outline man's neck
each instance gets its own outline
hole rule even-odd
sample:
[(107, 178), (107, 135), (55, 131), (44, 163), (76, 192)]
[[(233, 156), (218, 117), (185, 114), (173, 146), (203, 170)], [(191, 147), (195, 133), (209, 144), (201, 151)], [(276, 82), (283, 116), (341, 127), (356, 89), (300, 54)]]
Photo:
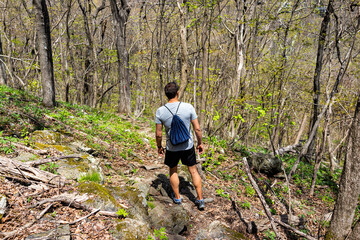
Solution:
[(179, 102), (177, 97), (171, 99), (167, 102), (170, 103)]

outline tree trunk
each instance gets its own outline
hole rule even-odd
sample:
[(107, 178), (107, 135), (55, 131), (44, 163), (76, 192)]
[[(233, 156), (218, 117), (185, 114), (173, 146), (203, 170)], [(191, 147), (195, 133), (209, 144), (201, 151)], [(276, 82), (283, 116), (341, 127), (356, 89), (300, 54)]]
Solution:
[[(145, 105), (144, 98), (145, 100), (145, 93), (142, 89), (142, 77), (143, 73), (142, 72), (141, 59), (138, 59), (139, 63), (135, 69), (136, 75), (136, 97), (134, 113), (136, 117), (140, 117), (141, 113), (142, 115), (143, 108)], [(145, 4), (145, 1), (142, 1), (139, 13), (139, 21), (138, 25), (139, 29), (139, 34), (141, 37), (144, 33), (143, 24), (142, 26), (143, 21), (143, 17), (142, 17)], [(142, 45), (143, 41), (139, 38), (138, 51), (139, 52), (143, 50), (143, 46)]]
[(7, 77), (6, 73), (5, 66), (4, 58), (2, 56), (3, 54), (4, 56), (2, 47), (1, 34), (0, 36), (0, 85), (7, 85)]
[(43, 97), (43, 104), (48, 107), (52, 107), (55, 106), (55, 87), (53, 67), (52, 50), (50, 32), (50, 24), (48, 11), (46, 3), (46, 0), (33, 0), (33, 3), (35, 12), (37, 29), (38, 39), (38, 44), (40, 63)]
[(360, 221), (358, 221), (355, 225), (350, 235), (348, 236), (347, 240), (358, 240), (358, 239), (360, 235)]
[(200, 104), (200, 113), (199, 118), (201, 129), (205, 130), (204, 128), (205, 124), (206, 104), (206, 91), (207, 87), (208, 71), (208, 37), (209, 39), (208, 33), (208, 29), (209, 25), (208, 20), (208, 14), (206, 8), (204, 11), (204, 24), (202, 36), (202, 80), (200, 86), (201, 91)]
[(236, 21), (237, 25), (235, 31), (235, 42), (236, 60), (235, 64), (236, 68), (235, 82), (233, 92), (233, 94), (235, 98), (239, 97), (239, 94), (242, 98), (244, 94), (245, 86), (244, 82), (242, 79), (242, 75), (244, 68), (245, 63), (244, 54), (244, 35), (245, 13), (246, 11), (245, 0), (243, 5), (243, 9), (241, 9), (241, 5), (240, 0), (236, 0), (236, 6), (237, 12)]
[[(350, 138), (346, 160), (345, 161), (340, 183), (339, 191), (330, 226), (326, 234), (325, 239), (345, 239), (351, 231), (351, 225), (352, 225), (357, 205), (360, 192), (360, 148), (360, 96), (359, 94), (352, 125), (350, 131)], [(358, 225), (356, 229), (358, 230)]]
[(163, 20), (165, 12), (164, 11), (165, 4), (165, 0), (159, 0), (160, 9), (159, 22), (159, 27), (157, 31), (157, 48), (156, 52), (157, 58), (157, 66), (156, 64), (158, 75), (159, 73), (159, 92), (160, 100), (161, 104), (165, 103), (163, 101), (164, 92), (163, 87), (164, 87), (163, 66), (164, 66), (163, 61), (163, 56), (161, 53), (161, 46), (163, 45), (162, 40), (162, 36)]
[(181, 77), (179, 95), (180, 100), (182, 98), (188, 83), (188, 79), (187, 75), (188, 71), (188, 56), (187, 41), (186, 36), (187, 38), (186, 19), (185, 14), (179, 2), (177, 2), (178, 7), (180, 12), (180, 21), (181, 19), (180, 28), (180, 32), (181, 52)]
[[(313, 99), (313, 114), (311, 122), (311, 126), (309, 131), (309, 135), (313, 128), (315, 128), (315, 123), (317, 119), (319, 112), (320, 90), (320, 80), (321, 72), (323, 64), (323, 59), (325, 43), (329, 24), (330, 20), (330, 15), (333, 11), (333, 6), (332, 8), (333, 0), (329, 0), (325, 15), (322, 22), (319, 35), (318, 44), (317, 56), (315, 72), (314, 74), (313, 87), (314, 94)], [(312, 155), (315, 143), (315, 139), (314, 137), (310, 144), (309, 148), (307, 152), (307, 155)], [(315, 137), (317, 130), (317, 125), (315, 131)]]
[(312, 180), (310, 190), (309, 196), (313, 196), (316, 184), (317, 176), (317, 174), (320, 168), (322, 161), (322, 157), (325, 150), (327, 136), (328, 134), (328, 130), (329, 120), (331, 113), (331, 106), (332, 104), (330, 103), (329, 109), (325, 114), (324, 131), (323, 129), (322, 141), (319, 149), (316, 154), (315, 163), (314, 167)]
[(297, 136), (295, 140), (294, 144), (295, 146), (298, 142), (299, 143), (300, 140), (303, 132), (305, 128), (306, 118), (307, 120), (307, 115), (305, 112), (301, 123), (300, 126)]
[(120, 7), (117, 6), (117, 0), (110, 0), (110, 4), (114, 22), (115, 25), (116, 43), (118, 61), (119, 75), (119, 103), (118, 110), (120, 113), (131, 114), (131, 96), (129, 74), (129, 55), (126, 48), (126, 25), (130, 12), (130, 8), (128, 4), (127, 0), (120, 0)]

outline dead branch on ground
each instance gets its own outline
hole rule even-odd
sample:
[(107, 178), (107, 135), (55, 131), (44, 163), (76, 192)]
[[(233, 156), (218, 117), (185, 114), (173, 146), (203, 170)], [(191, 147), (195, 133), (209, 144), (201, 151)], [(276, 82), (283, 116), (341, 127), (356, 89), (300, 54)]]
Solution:
[(65, 184), (66, 180), (64, 177), (57, 175), (32, 167), (25, 163), (20, 162), (16, 160), (4, 157), (0, 157), (0, 174), (7, 176), (14, 179), (24, 179), (25, 182), (29, 182), (33, 181), (38, 182), (42, 182), (47, 184), (56, 186), (61, 185), (61, 186)]
[[(42, 205), (46, 203), (60, 202), (64, 205), (84, 210), (90, 212), (92, 212), (96, 210), (95, 208), (83, 204), (87, 199), (88, 201), (88, 197), (85, 193), (85, 195), (67, 194), (60, 194), (62, 195), (58, 195), (51, 198), (45, 199), (29, 207), (30, 208), (36, 207)], [(104, 211), (99, 211), (98, 213), (105, 216), (115, 217), (119, 217), (119, 216), (116, 212)], [(123, 209), (128, 209), (128, 207), (124, 205), (119, 203), (120, 207), (125, 208)]]
[(34, 167), (51, 162), (55, 162), (63, 159), (78, 158), (81, 158), (81, 156), (77, 155), (71, 155), (67, 156), (54, 157), (42, 159), (36, 161), (32, 161), (27, 163), (29, 166)]
[(246, 172), (252, 185), (254, 189), (258, 195), (261, 202), (264, 208), (265, 212), (269, 219), (272, 227), (277, 237), (279, 238), (276, 227), (274, 223), (275, 222), (284, 227), (289, 229), (293, 231), (299, 235), (306, 238), (307, 239), (311, 240), (315, 240), (317, 239), (304, 233), (294, 228), (278, 219), (272, 217), (269, 207), (266, 202), (256, 182), (253, 178), (246, 158), (244, 156), (243, 160)]

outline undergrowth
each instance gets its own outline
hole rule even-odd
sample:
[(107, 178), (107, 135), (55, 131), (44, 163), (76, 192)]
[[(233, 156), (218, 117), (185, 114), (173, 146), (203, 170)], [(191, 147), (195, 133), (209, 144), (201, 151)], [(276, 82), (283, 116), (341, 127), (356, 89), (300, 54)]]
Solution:
[[(3, 154), (10, 154), (16, 149), (10, 142), (19, 141), (29, 145), (28, 137), (33, 131), (38, 130), (50, 129), (56, 131), (64, 131), (64, 127), (46, 119), (50, 117), (54, 118), (68, 126), (87, 134), (87, 138), (83, 140), (92, 148), (99, 152), (112, 158), (119, 158), (117, 152), (113, 151), (114, 147), (106, 149), (94, 139), (97, 138), (106, 142), (111, 146), (117, 144), (126, 154), (123, 159), (131, 159), (128, 155), (141, 149), (145, 144), (143, 140), (146, 137), (136, 132), (140, 127), (122, 116), (114, 113), (102, 111), (98, 109), (62, 102), (58, 102), (56, 107), (52, 108), (43, 107), (41, 103), (41, 99), (24, 91), (13, 89), (2, 85), (0, 88), (0, 152)], [(155, 148), (155, 139), (148, 139), (151, 146)], [(75, 132), (76, 137), (80, 138)]]

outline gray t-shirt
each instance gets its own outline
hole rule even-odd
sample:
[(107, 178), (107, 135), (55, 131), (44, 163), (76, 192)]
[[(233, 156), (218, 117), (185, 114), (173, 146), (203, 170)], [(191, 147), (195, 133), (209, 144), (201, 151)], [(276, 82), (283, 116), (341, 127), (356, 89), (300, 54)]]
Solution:
[(166, 134), (166, 149), (170, 151), (181, 151), (191, 149), (194, 145), (193, 136), (190, 130), (190, 139), (186, 142), (175, 146), (171, 144), (169, 135), (172, 119), (172, 115), (166, 107), (168, 107), (173, 114), (175, 114), (179, 104), (180, 104), (177, 114), (182, 120), (187, 128), (190, 129), (191, 121), (197, 118), (197, 116), (194, 108), (191, 104), (182, 102), (175, 102), (171, 103), (167, 103), (165, 108), (164, 106), (157, 109), (155, 119), (155, 124), (162, 124), (165, 126)]

